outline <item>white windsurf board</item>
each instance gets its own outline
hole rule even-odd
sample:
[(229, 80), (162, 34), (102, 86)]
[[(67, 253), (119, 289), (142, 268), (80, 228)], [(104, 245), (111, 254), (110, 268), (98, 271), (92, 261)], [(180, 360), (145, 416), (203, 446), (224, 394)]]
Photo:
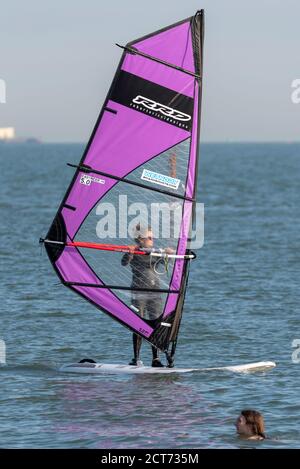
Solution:
[(120, 364), (112, 364), (90, 363), (87, 362), (83, 363), (73, 363), (64, 365), (58, 370), (62, 372), (90, 374), (112, 373), (114, 374), (118, 373), (141, 374), (159, 374), (182, 373), (200, 372), (219, 371), (227, 371), (239, 373), (244, 373), (264, 371), (268, 371), (276, 366), (275, 362), (269, 361), (264, 361), (260, 362), (246, 364), (230, 366), (205, 368), (170, 368), (164, 367), (164, 368), (145, 366), (135, 366)]

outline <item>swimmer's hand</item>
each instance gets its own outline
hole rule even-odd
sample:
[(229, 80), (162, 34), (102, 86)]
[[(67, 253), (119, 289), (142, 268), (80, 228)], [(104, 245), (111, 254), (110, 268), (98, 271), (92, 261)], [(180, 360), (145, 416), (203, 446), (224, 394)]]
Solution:
[(175, 250), (169, 247), (167, 248), (163, 251), (167, 254), (174, 254), (175, 252)]

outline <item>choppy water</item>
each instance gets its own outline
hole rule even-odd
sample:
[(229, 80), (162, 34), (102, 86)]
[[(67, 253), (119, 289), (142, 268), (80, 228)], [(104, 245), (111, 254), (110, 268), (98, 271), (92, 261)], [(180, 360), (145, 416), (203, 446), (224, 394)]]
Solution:
[[(0, 369), (0, 447), (121, 448), (188, 448), (299, 447), (300, 431), (299, 364), (292, 363), (292, 340), (300, 337), (299, 318), (300, 204), (299, 189), (300, 145), (244, 144), (202, 145), (199, 181), (199, 200), (205, 203), (205, 243), (191, 269), (189, 286), (177, 354), (177, 365), (201, 367), (235, 364), (274, 359), (279, 367), (268, 373), (242, 375), (215, 372), (176, 376), (87, 376), (65, 375), (57, 371), (58, 365), (89, 356), (105, 362), (126, 362), (132, 357), (130, 333), (59, 284), (46, 255), (38, 246), (38, 238), (45, 234), (73, 173), (64, 163), (78, 161), (82, 151), (81, 145), (21, 145), (0, 145), (0, 198), (1, 316), (0, 339), (5, 340), (7, 349), (7, 366)], [(263, 442), (243, 442), (236, 437), (233, 423), (242, 408), (254, 408), (263, 413), (270, 439)], [(150, 361), (150, 347), (144, 343), (143, 362)]]

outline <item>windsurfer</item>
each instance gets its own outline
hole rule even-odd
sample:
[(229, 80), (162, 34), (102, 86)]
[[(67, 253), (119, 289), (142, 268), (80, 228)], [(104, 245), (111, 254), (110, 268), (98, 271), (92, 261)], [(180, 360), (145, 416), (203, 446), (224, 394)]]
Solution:
[[(158, 260), (152, 261), (149, 256), (137, 255), (130, 253), (125, 253), (120, 263), (124, 266), (130, 264), (132, 272), (132, 288), (151, 289), (155, 290), (160, 288), (160, 281), (154, 265)], [(162, 300), (160, 294), (153, 295), (153, 292), (143, 291), (132, 291), (132, 306), (138, 313), (142, 317), (150, 320), (154, 320), (159, 316), (158, 312), (162, 310)], [(153, 249), (153, 233), (150, 225), (144, 228), (142, 228), (139, 223), (136, 227), (135, 240), (137, 245), (131, 247), (131, 251), (139, 249)], [(142, 339), (138, 334), (133, 334), (133, 345), (134, 357), (129, 364), (136, 366), (142, 365), (140, 358), (140, 351), (142, 343)], [(157, 348), (152, 345), (152, 367), (164, 367), (159, 358), (159, 353)], [(167, 248), (164, 252), (168, 254), (174, 253), (171, 248)]]

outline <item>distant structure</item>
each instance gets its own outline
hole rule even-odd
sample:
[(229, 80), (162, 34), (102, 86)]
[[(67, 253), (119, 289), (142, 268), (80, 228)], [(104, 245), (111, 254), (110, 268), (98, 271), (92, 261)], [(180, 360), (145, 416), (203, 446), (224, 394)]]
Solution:
[(4, 141), (13, 140), (15, 139), (15, 129), (12, 127), (8, 127), (4, 128), (0, 128), (0, 141)]
[(33, 144), (40, 144), (41, 142), (42, 141), (37, 138), (33, 137), (16, 137), (15, 127), (9, 127), (1, 128), (0, 126), (0, 144), (3, 143), (24, 144), (24, 143)]

